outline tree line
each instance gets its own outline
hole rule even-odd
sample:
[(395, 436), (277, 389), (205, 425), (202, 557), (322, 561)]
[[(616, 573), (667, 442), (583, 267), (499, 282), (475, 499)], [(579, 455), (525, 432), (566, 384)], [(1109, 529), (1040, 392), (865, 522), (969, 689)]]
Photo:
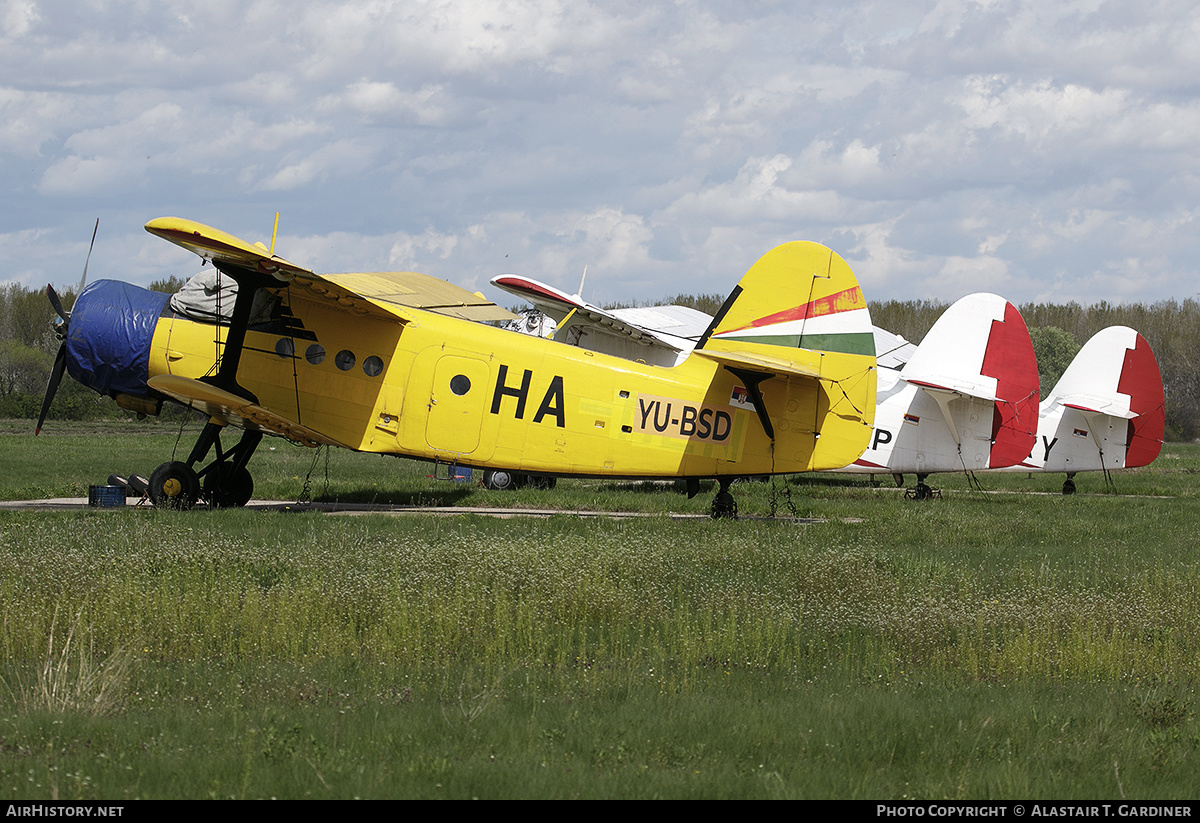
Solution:
[[(37, 420), (54, 360), (61, 343), (53, 328), (57, 316), (44, 290), (11, 284), (0, 285), (0, 418)], [(54, 398), (51, 419), (80, 420), (107, 419), (130, 416), (109, 398), (99, 395), (65, 375)], [(183, 283), (178, 277), (150, 284), (152, 289), (167, 292), (177, 291)], [(72, 288), (58, 294), (65, 308), (74, 305), (76, 294)]]
[[(1200, 303), (1190, 298), (1181, 302), (1172, 300), (1146, 304), (1027, 304), (1018, 306), (1031, 334), (1038, 360), (1043, 398), (1047, 394), (1082, 345), (1102, 328), (1123, 324), (1140, 332), (1150, 344), (1158, 360), (1166, 394), (1167, 439), (1178, 441), (1200, 437), (1200, 373), (1195, 366), (1200, 352)], [(0, 418), (36, 419), (59, 343), (52, 326), (56, 315), (43, 290), (11, 284), (0, 286)], [(870, 303), (871, 318), (875, 324), (918, 344), (949, 304), (929, 299)], [(69, 379), (64, 379), (54, 400), (53, 419), (98, 419), (127, 415), (109, 399), (100, 396)], [(725, 294), (676, 295), (664, 301), (715, 314), (725, 300)], [(174, 293), (183, 283), (178, 277), (151, 283), (151, 289)], [(59, 294), (66, 306), (74, 304), (74, 292)]]

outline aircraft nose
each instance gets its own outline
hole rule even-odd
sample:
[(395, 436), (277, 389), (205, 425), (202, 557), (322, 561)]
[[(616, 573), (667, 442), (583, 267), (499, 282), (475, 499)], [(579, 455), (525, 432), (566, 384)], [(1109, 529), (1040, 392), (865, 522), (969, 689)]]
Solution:
[(80, 294), (70, 314), (66, 348), (66, 368), (71, 377), (103, 394), (125, 393), (139, 397), (148, 395), (147, 379), (150, 349), (158, 318), (162, 316), (170, 296), (118, 281), (100, 280), (92, 283)]

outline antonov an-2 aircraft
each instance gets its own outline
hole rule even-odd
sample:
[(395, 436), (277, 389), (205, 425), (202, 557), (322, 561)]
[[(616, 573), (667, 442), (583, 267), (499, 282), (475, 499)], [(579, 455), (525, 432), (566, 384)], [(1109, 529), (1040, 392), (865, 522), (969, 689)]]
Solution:
[[(737, 514), (728, 485), (739, 476), (824, 470), (854, 462), (868, 444), (875, 407), (875, 357), (868, 306), (848, 265), (832, 250), (812, 242), (789, 242), (766, 253), (744, 275), (689, 355), (673, 366), (639, 363), (473, 322), (510, 315), (481, 297), (415, 272), (320, 275), (217, 229), (175, 217), (148, 222), (145, 229), (212, 262), (218, 275), (190, 311), (182, 300), (115, 281), (97, 281), (83, 290), (62, 326), (64, 342), (48, 386), (43, 420), (63, 371), (127, 408), (154, 415), (165, 400), (191, 406), (210, 418), (186, 461), (163, 462), (151, 475), (149, 493), (156, 505), (188, 507), (202, 499), (215, 506), (245, 505), (254, 487), (247, 465), (264, 434), (312, 446), (325, 444), (363, 451), (541, 475), (686, 479), (693, 490), (701, 477), (719, 479), (714, 517)], [(237, 445), (223, 449), (220, 436), (230, 425), (242, 431)]]
[(1036, 443), (1028, 456), (1009, 470), (1066, 473), (1062, 494), (1073, 494), (1076, 489), (1074, 479), (1077, 472), (1103, 471), (1107, 485), (1111, 486), (1110, 470), (1147, 466), (1159, 456), (1165, 432), (1165, 397), (1161, 374), (1155, 355), (1146, 339), (1132, 328), (1116, 325), (1097, 332), (1080, 350), (1040, 407)]

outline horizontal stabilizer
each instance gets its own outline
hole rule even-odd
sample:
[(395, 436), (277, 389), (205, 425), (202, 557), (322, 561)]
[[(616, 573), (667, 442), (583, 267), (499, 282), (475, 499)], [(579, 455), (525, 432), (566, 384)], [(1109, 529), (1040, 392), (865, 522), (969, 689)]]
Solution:
[(713, 360), (729, 367), (764, 373), (780, 374), (819, 379), (821, 375), (819, 364), (819, 354), (806, 352), (811, 358), (802, 359), (797, 357), (785, 358), (757, 351), (731, 350), (716, 350), (704, 349), (694, 353), (698, 356)]
[(1102, 414), (1123, 419), (1130, 420), (1138, 416), (1135, 412), (1122, 408), (1110, 402), (1106, 402), (1104, 398), (1091, 398), (1074, 395), (1067, 398), (1062, 398), (1063, 406), (1090, 414)]

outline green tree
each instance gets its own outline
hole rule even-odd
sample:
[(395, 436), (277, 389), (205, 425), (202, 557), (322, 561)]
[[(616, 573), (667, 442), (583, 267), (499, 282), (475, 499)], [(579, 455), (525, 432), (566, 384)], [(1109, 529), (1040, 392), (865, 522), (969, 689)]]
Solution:
[(916, 300), (902, 301), (893, 300), (869, 304), (870, 313), (873, 324), (892, 333), (900, 335), (910, 342), (919, 345), (932, 326), (947, 308), (949, 304), (932, 300)]
[(37, 394), (45, 388), (53, 362), (53, 356), (42, 350), (30, 347), (16, 339), (0, 340), (0, 398), (14, 393)]
[(153, 281), (149, 286), (149, 290), (172, 294), (178, 293), (184, 284), (186, 279), (173, 275), (165, 279)]
[(1081, 347), (1079, 343), (1071, 333), (1056, 326), (1041, 326), (1028, 329), (1038, 364), (1041, 398), (1045, 399), (1070, 364)]

